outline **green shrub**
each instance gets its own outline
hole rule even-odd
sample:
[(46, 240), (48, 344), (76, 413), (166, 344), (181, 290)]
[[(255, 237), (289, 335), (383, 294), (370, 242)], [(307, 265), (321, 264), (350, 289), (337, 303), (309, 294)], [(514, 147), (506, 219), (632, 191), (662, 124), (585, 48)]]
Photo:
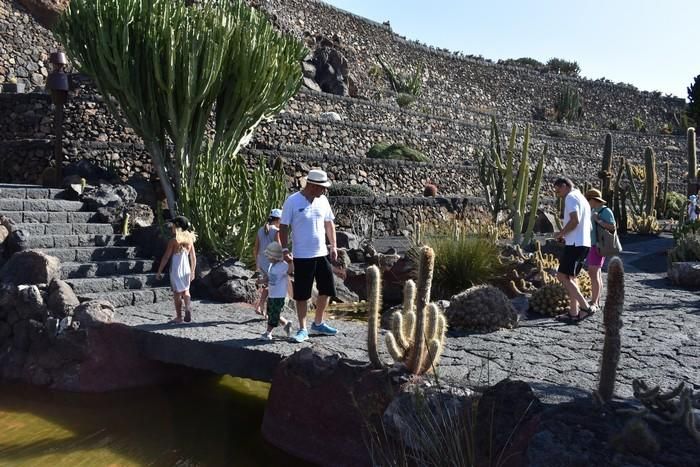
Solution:
[(637, 132), (645, 133), (647, 128), (646, 127), (646, 122), (638, 116), (635, 116), (632, 121), (634, 127)]
[[(433, 284), (434, 296), (438, 298), (448, 298), (475, 285), (486, 283), (501, 274), (502, 266), (498, 259), (500, 251), (495, 241), (485, 237), (461, 235), (450, 235), (437, 237), (426, 237), (425, 243), (434, 249), (435, 255), (435, 262)], [(411, 249), (410, 255), (413, 259), (413, 254)]]
[(410, 94), (404, 93), (399, 93), (396, 98), (397, 104), (402, 108), (409, 106), (411, 104), (416, 101), (416, 96)]
[(580, 71), (580, 67), (576, 61), (569, 61), (562, 59), (557, 58), (553, 58), (548, 61), (546, 65), (546, 69), (550, 72), (556, 73), (569, 76), (579, 76)]
[(567, 85), (561, 89), (555, 104), (555, 113), (557, 122), (563, 122), (561, 121), (571, 122), (583, 118), (583, 102), (578, 90)]
[(342, 196), (365, 197), (371, 197), (375, 196), (374, 192), (370, 188), (365, 185), (353, 185), (346, 183), (333, 183), (328, 190), (328, 196)]
[(367, 157), (371, 158), (382, 159), (405, 160), (421, 162), (429, 162), (430, 160), (426, 155), (419, 151), (406, 145), (405, 143), (391, 143), (381, 142), (374, 145), (367, 153)]
[(687, 197), (681, 193), (670, 191), (672, 192), (668, 192), (667, 203), (664, 211), (667, 218), (679, 220), (682, 216), (685, 217), (687, 216), (686, 209), (687, 201)]
[(700, 261), (700, 237), (696, 234), (692, 233), (692, 234), (683, 235), (676, 241), (676, 245), (668, 251), (668, 262), (675, 262)]

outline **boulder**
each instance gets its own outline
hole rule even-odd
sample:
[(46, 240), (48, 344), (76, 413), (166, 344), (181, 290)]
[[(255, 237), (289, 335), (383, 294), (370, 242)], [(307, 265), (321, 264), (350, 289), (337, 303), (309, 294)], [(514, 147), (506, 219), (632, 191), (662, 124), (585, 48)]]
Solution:
[(129, 178), (126, 183), (137, 191), (137, 197), (135, 202), (147, 205), (152, 208), (156, 206), (158, 201), (158, 195), (154, 183), (147, 179), (142, 175), (137, 173)]
[(336, 231), (336, 241), (338, 248), (341, 248), (351, 250), (356, 249), (354, 250), (360, 249), (360, 241), (357, 236), (353, 233), (344, 231)]
[(117, 224), (121, 222), (125, 213), (134, 203), (137, 197), (136, 189), (128, 185), (118, 185), (100, 184), (99, 186), (86, 189), (81, 199), (85, 204), (85, 209), (89, 211), (97, 211), (97, 221), (113, 224)]
[(9, 237), (10, 233), (8, 229), (3, 225), (0, 225), (0, 244), (4, 243), (7, 238)]
[(60, 262), (58, 258), (36, 251), (23, 251), (14, 254), (4, 265), (0, 270), (0, 283), (7, 283), (16, 285), (25, 284), (48, 284), (57, 279), (60, 279)]
[(155, 216), (153, 210), (148, 205), (137, 203), (135, 203), (126, 210), (129, 216), (129, 226), (132, 228), (137, 227), (142, 228), (151, 226), (155, 220)]
[(89, 328), (97, 328), (107, 324), (112, 323), (114, 316), (114, 306), (109, 302), (102, 300), (91, 300), (78, 305), (73, 311), (73, 320), (80, 322), (80, 329)]
[[(556, 216), (553, 214), (545, 211), (541, 209), (538, 209), (536, 215), (534, 229), (534, 233), (551, 233), (558, 231), (556, 221)], [(525, 233), (528, 227), (527, 222), (529, 220), (530, 212), (525, 214), (524, 220), (527, 220), (523, 224), (523, 228), (522, 232)]]
[(47, 303), (53, 317), (60, 319), (71, 315), (73, 311), (80, 303), (72, 288), (65, 282), (61, 280), (54, 280), (49, 287), (49, 294)]
[(314, 51), (310, 62), (316, 67), (316, 74), (314, 79), (322, 91), (336, 95), (343, 96), (349, 95), (348, 77), (349, 73), (348, 63), (345, 57), (338, 49), (328, 46), (321, 46)]
[(68, 186), (66, 183), (71, 184), (80, 183), (80, 179), (84, 178), (89, 185), (98, 185), (103, 182), (112, 180), (114, 177), (106, 170), (86, 160), (83, 159), (76, 162), (71, 163), (63, 169), (64, 180), (63, 182), (64, 189)]
[(319, 116), (319, 120), (326, 122), (338, 122), (342, 121), (342, 119), (340, 115), (336, 112), (322, 112)]
[(215, 289), (214, 299), (228, 303), (236, 303), (238, 302), (253, 303), (257, 300), (257, 292), (255, 284), (255, 280), (234, 279), (225, 282)]
[(668, 277), (671, 282), (676, 285), (693, 289), (700, 289), (700, 262), (672, 262), (668, 269)]
[(305, 347), (281, 362), (275, 371), (262, 425), (262, 435), (272, 444), (297, 457), (321, 466), (370, 466), (371, 462), (368, 451), (362, 437), (366, 423), (379, 419), (397, 390), (386, 370), (371, 370), (366, 364), (346, 360), (322, 347)]
[(18, 291), (17, 295), (18, 299), (15, 303), (16, 309), (19, 319), (33, 319), (44, 320), (47, 316), (47, 309), (41, 292), (36, 285), (23, 285), (18, 287)]
[(252, 279), (254, 275), (254, 271), (249, 270), (245, 264), (234, 258), (227, 260), (211, 270), (208, 277), (214, 287), (218, 287), (224, 283), (233, 280), (247, 280)]

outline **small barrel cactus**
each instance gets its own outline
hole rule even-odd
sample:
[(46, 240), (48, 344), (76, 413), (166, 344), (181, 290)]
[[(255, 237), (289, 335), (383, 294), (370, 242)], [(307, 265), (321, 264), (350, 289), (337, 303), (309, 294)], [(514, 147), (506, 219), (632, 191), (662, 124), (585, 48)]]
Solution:
[(517, 322), (517, 316), (507, 296), (499, 289), (490, 285), (482, 285), (473, 287), (452, 297), (450, 301), (450, 305), (446, 311), (448, 322), (451, 329), (474, 330), (489, 332), (502, 328), (513, 328)]
[(426, 197), (434, 197), (437, 195), (438, 191), (437, 186), (433, 184), (427, 184), (424, 186), (424, 190), (423, 195)]
[(569, 307), (569, 301), (566, 291), (562, 285), (558, 282), (545, 285), (532, 294), (529, 303), (532, 310), (543, 315), (551, 316), (555, 316), (562, 313), (566, 313)]

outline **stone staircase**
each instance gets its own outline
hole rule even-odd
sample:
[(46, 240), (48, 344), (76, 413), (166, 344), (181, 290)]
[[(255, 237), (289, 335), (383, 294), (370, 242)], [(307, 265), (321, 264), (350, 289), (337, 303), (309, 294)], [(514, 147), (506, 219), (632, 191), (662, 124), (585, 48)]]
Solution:
[(149, 304), (171, 299), (171, 292), (167, 277), (157, 281), (155, 271), (158, 265), (153, 259), (143, 256), (137, 247), (130, 244), (130, 238), (114, 233), (112, 225), (94, 221), (96, 213), (83, 211), (83, 202), (63, 199), (63, 190), (49, 189), (31, 185), (0, 185), (0, 215), (13, 221), (12, 230), (22, 250), (36, 250), (60, 259), (62, 279), (68, 283), (81, 301), (98, 298), (108, 300), (117, 307)]

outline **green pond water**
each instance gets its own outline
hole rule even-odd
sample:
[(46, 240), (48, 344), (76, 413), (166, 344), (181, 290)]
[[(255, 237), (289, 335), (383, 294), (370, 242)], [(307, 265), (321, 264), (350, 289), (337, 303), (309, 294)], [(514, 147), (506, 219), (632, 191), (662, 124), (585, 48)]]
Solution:
[(50, 391), (26, 386), (0, 385), (0, 466), (102, 467), (107, 466), (309, 466), (268, 444), (261, 436), (260, 429), (270, 384), (230, 377), (212, 377), (182, 385), (162, 386), (104, 394), (81, 394)]

